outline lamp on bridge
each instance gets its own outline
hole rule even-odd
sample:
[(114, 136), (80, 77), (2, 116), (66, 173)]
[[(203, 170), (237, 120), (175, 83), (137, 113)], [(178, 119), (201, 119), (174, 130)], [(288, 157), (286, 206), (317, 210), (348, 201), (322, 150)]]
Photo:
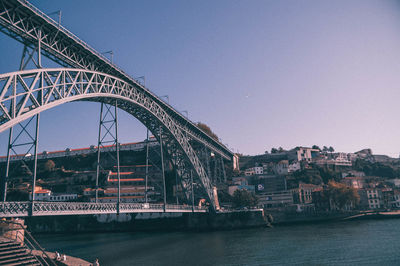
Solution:
[(112, 50), (109, 50), (111, 51), (107, 51), (100, 54), (103, 54), (101, 55), (110, 54), (110, 58), (112, 58), (110, 60), (113, 65), (113, 56), (114, 54)]
[(160, 98), (165, 98), (166, 99), (168, 104), (169, 104), (169, 96), (167, 95), (162, 95), (164, 96), (160, 96)]
[(145, 76), (142, 76), (134, 78), (136, 81), (140, 83), (139, 80), (143, 80), (143, 86), (145, 86)]
[(48, 16), (58, 14), (58, 25), (60, 28), (61, 22), (62, 11), (61, 10), (57, 10), (57, 11), (47, 14)]

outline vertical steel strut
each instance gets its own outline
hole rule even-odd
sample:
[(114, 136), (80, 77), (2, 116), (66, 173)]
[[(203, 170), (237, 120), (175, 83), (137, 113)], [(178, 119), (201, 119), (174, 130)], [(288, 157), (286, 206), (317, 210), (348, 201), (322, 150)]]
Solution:
[(101, 137), (102, 122), (103, 114), (103, 107), (104, 103), (101, 103), (100, 115), (99, 126), (98, 136), (97, 151), (97, 155), (96, 174), (96, 185), (95, 190), (96, 188), (95, 195), (95, 202), (98, 203), (98, 195), (99, 183), (100, 165), (100, 155)]
[(145, 171), (145, 203), (148, 203), (148, 175), (149, 153), (149, 130), (147, 129), (146, 146), (146, 154)]
[(118, 195), (117, 210), (118, 215), (120, 212), (120, 194), (121, 196), (120, 189), (120, 166), (119, 151), (118, 132), (118, 113), (117, 106), (118, 104), (116, 99), (115, 101), (115, 110), (114, 108), (115, 114), (115, 137), (116, 154), (117, 160), (117, 168), (118, 186)]
[[(101, 103), (100, 114), (97, 153), (96, 178), (96, 190), (95, 201), (98, 202), (99, 198), (99, 183), (100, 171), (105, 169), (101, 164), (101, 152), (108, 154), (112, 162), (117, 164), (111, 167), (111, 175), (113, 173), (112, 169), (116, 167), (117, 175), (117, 187), (118, 191), (117, 204), (117, 214), (119, 214), (121, 197), (120, 189), (121, 185), (120, 180), (120, 161), (119, 152), (118, 129), (118, 104), (116, 99), (113, 105), (104, 103)], [(113, 153), (115, 147), (115, 157)], [(106, 144), (111, 145), (106, 147)]]
[(193, 178), (193, 172), (194, 171), (190, 170), (191, 186), (191, 192), (192, 208), (192, 212), (194, 212), (194, 193)]
[(159, 130), (160, 145), (161, 161), (161, 167), (163, 183), (163, 191), (164, 207), (164, 211), (165, 213), (166, 205), (166, 186), (165, 175), (164, 166), (163, 151), (163, 147), (162, 132), (162, 128), (160, 125)]

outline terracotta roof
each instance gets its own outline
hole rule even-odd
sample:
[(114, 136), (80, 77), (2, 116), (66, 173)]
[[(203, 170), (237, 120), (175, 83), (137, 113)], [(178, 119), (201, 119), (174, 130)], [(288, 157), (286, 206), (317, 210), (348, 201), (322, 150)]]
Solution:
[(44, 194), (51, 193), (51, 190), (43, 189), (35, 191), (35, 194)]
[[(138, 181), (136, 182), (143, 181), (145, 180), (143, 178), (124, 178), (119, 180), (121, 181), (119, 182), (133, 182)], [(118, 182), (118, 179), (114, 179), (116, 178), (112, 179), (108, 179), (108, 182)]]
[[(144, 196), (121, 196), (120, 198), (144, 198)], [(99, 199), (115, 199), (119, 197), (113, 196), (109, 196), (111, 197), (99, 197)]]
[[(123, 175), (130, 175), (134, 173), (133, 171), (131, 172), (120, 172), (121, 177)], [(108, 175), (113, 176), (115, 176), (119, 174), (116, 172), (112, 172)]]

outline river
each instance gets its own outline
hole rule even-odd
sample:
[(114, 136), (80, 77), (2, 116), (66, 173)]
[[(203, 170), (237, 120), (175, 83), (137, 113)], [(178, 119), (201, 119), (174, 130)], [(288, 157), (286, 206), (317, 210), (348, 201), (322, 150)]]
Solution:
[(390, 220), (375, 220), (332, 222), (326, 223), (277, 226), (270, 228), (263, 228), (227, 231), (203, 232), (169, 232), (139, 233), (135, 232), (121, 233), (71, 234), (65, 235), (53, 234), (37, 235), (36, 237), (47, 250), (57, 251), (92, 261), (99, 257), (100, 265), (251, 265), (291, 265), (295, 264), (306, 265), (400, 265), (400, 218)]

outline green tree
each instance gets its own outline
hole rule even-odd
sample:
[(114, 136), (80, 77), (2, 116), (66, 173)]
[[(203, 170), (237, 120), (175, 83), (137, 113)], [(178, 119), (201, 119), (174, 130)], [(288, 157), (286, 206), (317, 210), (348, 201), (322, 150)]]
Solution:
[(278, 149), (274, 148), (272, 148), (271, 151), (271, 153), (278, 153)]
[(321, 151), (320, 147), (316, 145), (314, 145), (313, 144), (312, 149), (317, 149)]
[(257, 202), (257, 198), (255, 195), (255, 194), (243, 189), (239, 189), (234, 192), (232, 200), (235, 207), (251, 207), (256, 206)]
[(333, 153), (335, 150), (331, 145), (328, 149), (329, 152)]
[(48, 160), (44, 165), (44, 169), (46, 172), (50, 172), (54, 171), (55, 167), (55, 164), (53, 160)]

